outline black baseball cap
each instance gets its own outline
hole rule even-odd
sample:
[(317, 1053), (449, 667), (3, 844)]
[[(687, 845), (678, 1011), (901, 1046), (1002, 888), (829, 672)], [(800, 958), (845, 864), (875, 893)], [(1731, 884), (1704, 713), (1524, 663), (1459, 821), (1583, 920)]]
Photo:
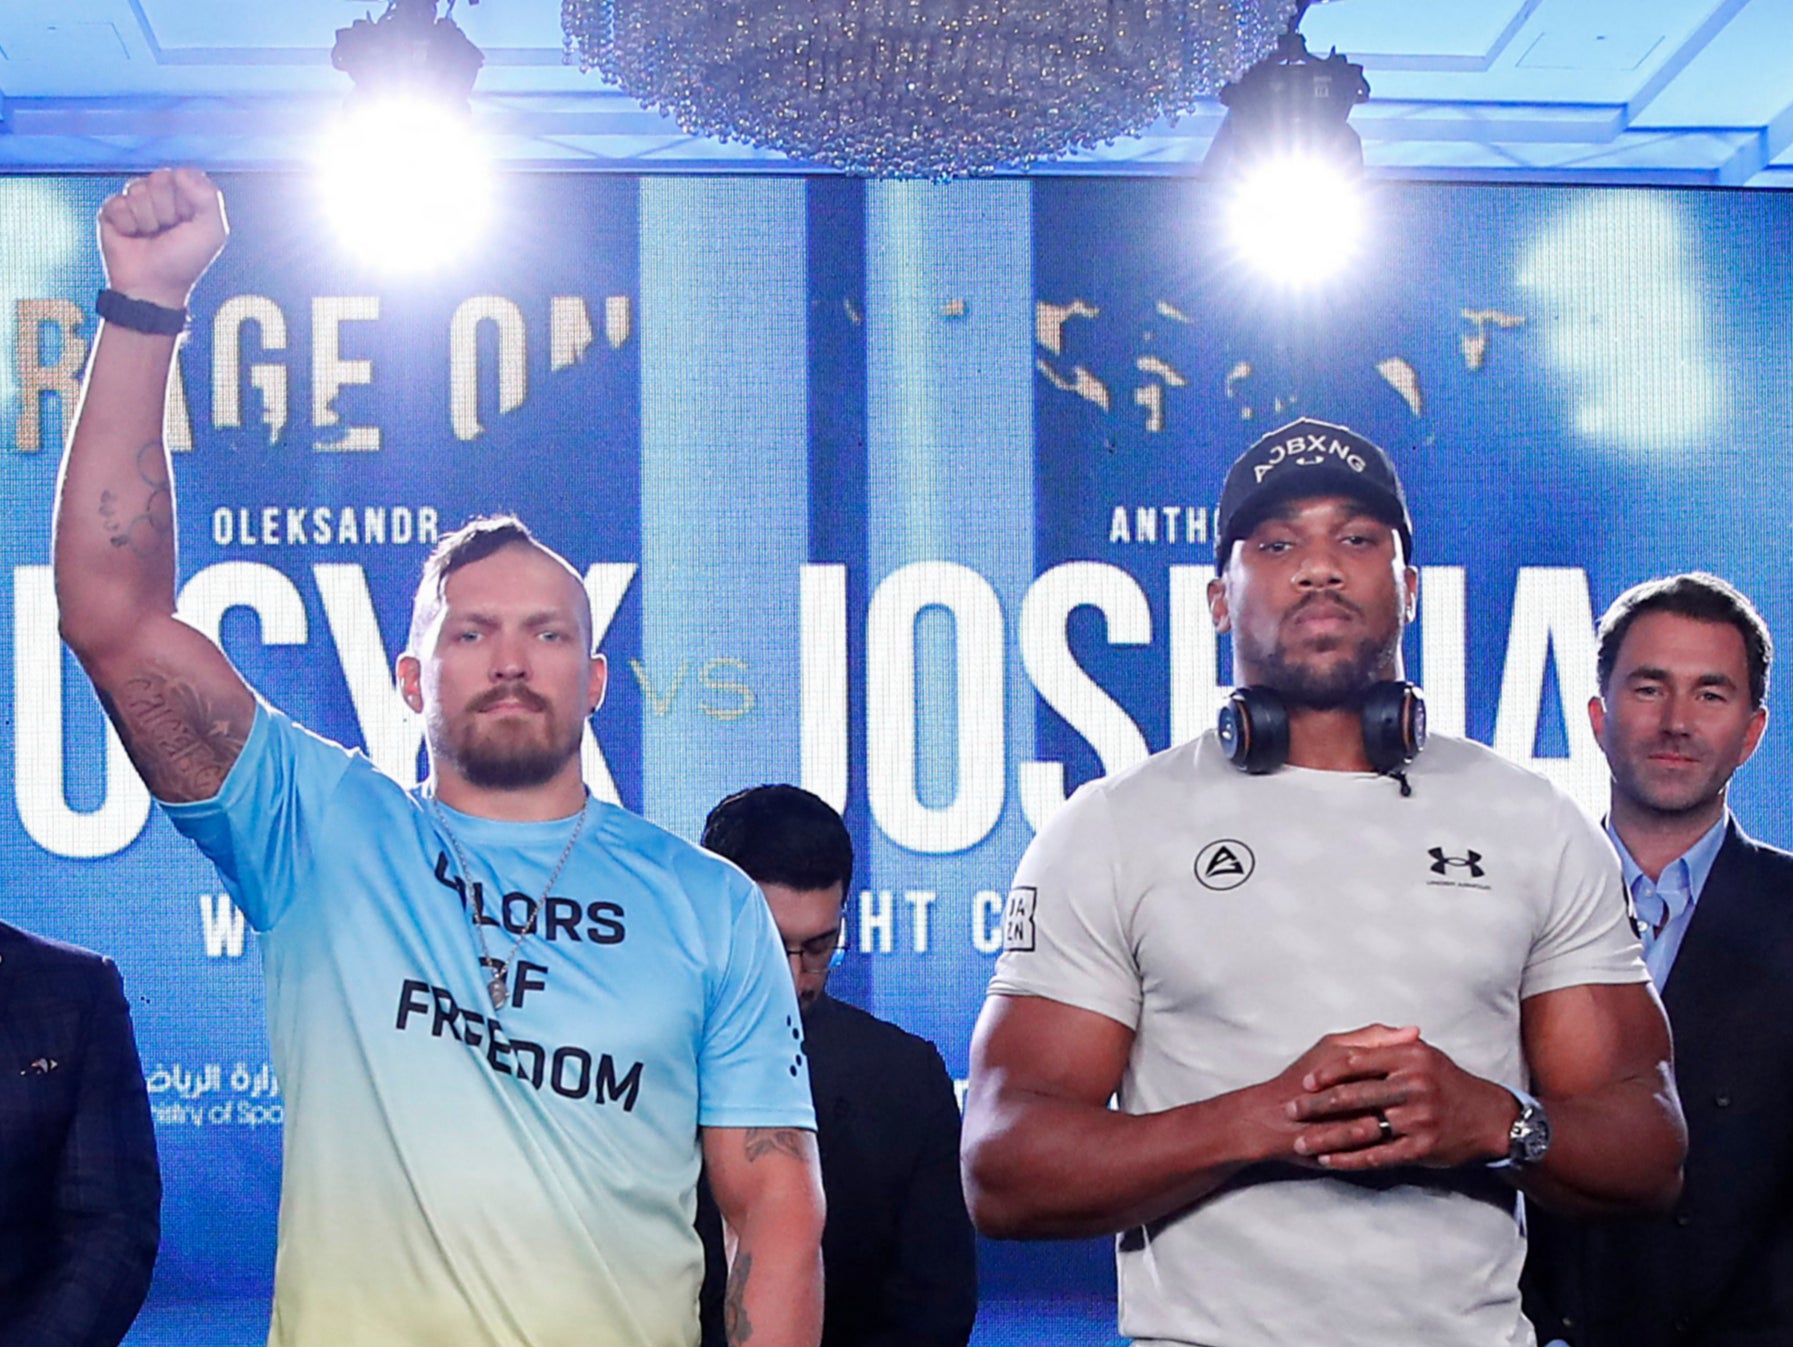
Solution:
[(1376, 517), (1396, 530), (1403, 544), (1403, 560), (1412, 560), (1412, 526), (1403, 489), (1390, 458), (1380, 447), (1347, 428), (1310, 418), (1300, 418), (1264, 435), (1231, 465), (1221, 494), (1216, 531), (1216, 568), (1223, 571), (1235, 542), (1251, 533), (1278, 505), (1290, 500), (1319, 495), (1343, 495), (1359, 501)]

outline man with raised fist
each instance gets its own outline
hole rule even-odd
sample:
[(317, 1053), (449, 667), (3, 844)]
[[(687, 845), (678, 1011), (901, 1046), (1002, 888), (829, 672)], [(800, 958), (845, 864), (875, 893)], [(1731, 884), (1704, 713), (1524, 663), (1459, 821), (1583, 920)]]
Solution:
[(226, 240), (223, 199), (205, 174), (178, 169), (134, 180), (101, 207), (99, 229), (108, 283), (96, 306), (103, 319), (60, 482), (53, 556), (63, 635), (88, 672), (136, 767), (175, 824), (213, 860), (261, 941), (274, 1060), (288, 1094), (272, 1342), (280, 1347), (487, 1347), (691, 1347), (703, 1253), (691, 1221), (700, 1153), (733, 1238), (728, 1293), (740, 1341), (815, 1347), (821, 1314), (821, 1192), (795, 999), (774, 928), (758, 891), (740, 872), (631, 814), (588, 797), (580, 770), (580, 739), (606, 683), (580, 576), (514, 518), (479, 519), (444, 538), (425, 566), (396, 677), (405, 702), (424, 717), (431, 776), (411, 790), (259, 701), (216, 644), (175, 618), (177, 517), (162, 424), (169, 369), (191, 291)]

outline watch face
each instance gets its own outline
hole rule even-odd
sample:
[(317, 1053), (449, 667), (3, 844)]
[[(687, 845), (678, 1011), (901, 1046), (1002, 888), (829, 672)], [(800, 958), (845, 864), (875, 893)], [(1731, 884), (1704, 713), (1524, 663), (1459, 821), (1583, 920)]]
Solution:
[(1511, 1135), (1510, 1158), (1514, 1164), (1529, 1166), (1539, 1164), (1544, 1158), (1550, 1144), (1550, 1125), (1542, 1107), (1535, 1104), (1527, 1104), (1522, 1110), (1520, 1118), (1514, 1123)]

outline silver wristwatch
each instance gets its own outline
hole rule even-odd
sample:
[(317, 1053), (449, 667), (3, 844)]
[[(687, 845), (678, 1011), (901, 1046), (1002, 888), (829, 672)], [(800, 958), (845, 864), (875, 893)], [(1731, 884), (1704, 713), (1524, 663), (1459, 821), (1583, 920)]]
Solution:
[(1507, 1156), (1489, 1162), (1489, 1168), (1532, 1169), (1542, 1162), (1549, 1148), (1551, 1136), (1549, 1119), (1543, 1105), (1537, 1099), (1509, 1085), (1508, 1089), (1520, 1106), (1520, 1113), (1509, 1130)]

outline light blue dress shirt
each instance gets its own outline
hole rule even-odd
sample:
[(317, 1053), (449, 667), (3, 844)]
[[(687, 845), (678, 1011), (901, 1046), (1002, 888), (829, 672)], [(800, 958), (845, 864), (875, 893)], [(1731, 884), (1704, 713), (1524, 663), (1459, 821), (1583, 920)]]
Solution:
[(1727, 833), (1730, 817), (1728, 811), (1683, 854), (1664, 868), (1654, 882), (1641, 870), (1608, 819), (1606, 829), (1621, 860), (1624, 879), (1643, 928), (1641, 937), (1646, 965), (1659, 991), (1665, 986), (1703, 888)]
[[(1642, 926), (1641, 937), (1646, 965), (1659, 992), (1665, 986), (1694, 910), (1729, 828), (1730, 818), (1728, 811), (1687, 850), (1665, 868), (1654, 882), (1641, 870), (1608, 819), (1605, 828), (1621, 860), (1623, 875)], [(1569, 1347), (1562, 1339), (1554, 1339), (1545, 1347)]]

